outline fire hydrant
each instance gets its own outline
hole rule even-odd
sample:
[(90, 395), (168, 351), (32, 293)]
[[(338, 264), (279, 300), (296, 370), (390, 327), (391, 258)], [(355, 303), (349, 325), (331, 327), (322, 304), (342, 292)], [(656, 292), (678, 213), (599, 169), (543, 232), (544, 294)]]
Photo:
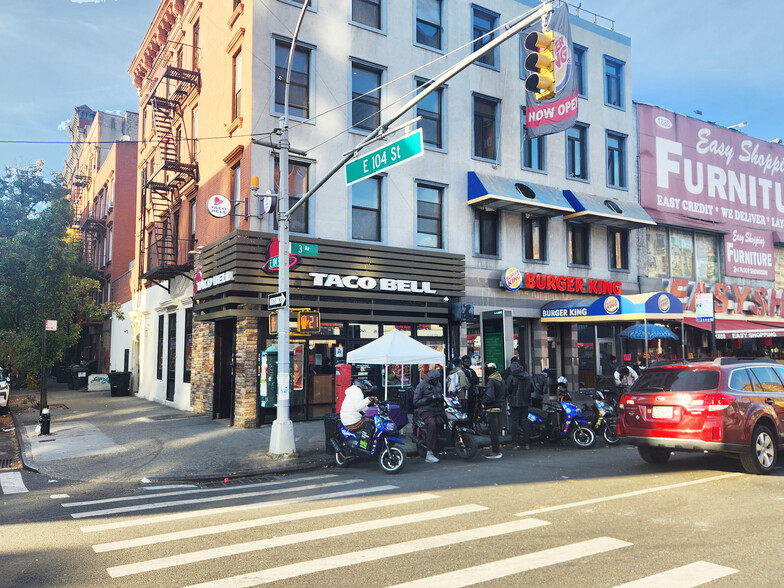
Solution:
[(39, 417), (40, 435), (50, 435), (50, 408), (43, 408)]

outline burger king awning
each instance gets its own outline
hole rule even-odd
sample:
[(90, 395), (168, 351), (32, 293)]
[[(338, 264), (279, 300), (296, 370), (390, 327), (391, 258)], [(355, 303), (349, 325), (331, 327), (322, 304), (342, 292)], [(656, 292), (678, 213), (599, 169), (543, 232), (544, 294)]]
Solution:
[(582, 323), (603, 322), (682, 320), (683, 310), (682, 302), (671, 294), (663, 292), (629, 295), (613, 295), (596, 298), (576, 300), (556, 301), (546, 303), (541, 309), (541, 322), (578, 322)]
[(512, 179), (494, 176), (468, 171), (467, 203), (471, 206), (478, 206), (491, 209), (519, 213), (530, 213), (542, 216), (555, 216), (575, 212), (565, 197), (561, 189)]
[[(719, 319), (715, 320), (716, 339), (747, 339), (756, 338), (779, 337), (784, 336), (784, 324), (780, 324), (738, 319)], [(700, 329), (708, 331), (712, 330), (711, 322), (697, 322), (696, 318), (688, 317), (683, 320), (687, 324)]]
[(656, 222), (652, 219), (642, 206), (635, 202), (631, 201), (584, 194), (576, 194), (569, 190), (563, 190), (564, 195), (575, 211), (565, 215), (564, 220), (579, 221), (630, 229), (646, 226), (655, 226)]

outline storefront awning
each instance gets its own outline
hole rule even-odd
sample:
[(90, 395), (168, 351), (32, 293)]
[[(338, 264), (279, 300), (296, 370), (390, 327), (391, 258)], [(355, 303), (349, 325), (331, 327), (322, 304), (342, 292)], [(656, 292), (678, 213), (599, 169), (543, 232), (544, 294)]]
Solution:
[[(784, 336), (784, 325), (737, 319), (715, 319), (716, 339), (751, 339)], [(711, 322), (697, 322), (696, 318), (688, 317), (683, 320), (687, 324), (706, 331), (712, 331)]]
[(614, 295), (597, 298), (548, 302), (541, 309), (541, 322), (578, 322), (582, 323), (605, 322), (681, 320), (683, 313), (682, 302), (671, 294), (664, 292), (629, 295)]
[(727, 233), (727, 226), (708, 221), (679, 214), (649, 209), (645, 209), (650, 215), (653, 220), (658, 224), (671, 225), (677, 227), (691, 227), (717, 233)]
[(543, 216), (555, 216), (574, 211), (560, 189), (508, 178), (504, 178), (468, 171), (467, 205), (478, 206), (498, 210), (521, 213), (530, 213)]
[(573, 208), (575, 212), (564, 215), (565, 220), (579, 221), (630, 229), (646, 226), (652, 226), (656, 224), (642, 206), (635, 202), (584, 194), (576, 194), (570, 190), (563, 190), (564, 195)]

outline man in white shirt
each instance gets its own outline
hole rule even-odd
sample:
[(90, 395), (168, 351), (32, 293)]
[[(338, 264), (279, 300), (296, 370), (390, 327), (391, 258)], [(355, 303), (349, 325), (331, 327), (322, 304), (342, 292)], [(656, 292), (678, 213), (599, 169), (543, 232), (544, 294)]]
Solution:
[(364, 417), (364, 412), (370, 405), (378, 400), (374, 397), (370, 396), (365, 398), (361, 388), (356, 385), (352, 385), (346, 389), (346, 393), (341, 407), (340, 416), (342, 424), (349, 430), (358, 434), (367, 432), (367, 439), (371, 433), (365, 425), (373, 421)]

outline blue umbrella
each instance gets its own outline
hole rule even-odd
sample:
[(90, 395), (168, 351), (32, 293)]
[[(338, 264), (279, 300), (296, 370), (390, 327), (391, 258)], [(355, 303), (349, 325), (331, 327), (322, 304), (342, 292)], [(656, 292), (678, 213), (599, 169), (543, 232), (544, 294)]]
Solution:
[(626, 337), (632, 339), (649, 339), (668, 338), (678, 340), (679, 338), (677, 335), (665, 327), (657, 324), (647, 324), (647, 338), (646, 335), (646, 325), (642, 324), (638, 324), (628, 327), (619, 333), (619, 337)]

